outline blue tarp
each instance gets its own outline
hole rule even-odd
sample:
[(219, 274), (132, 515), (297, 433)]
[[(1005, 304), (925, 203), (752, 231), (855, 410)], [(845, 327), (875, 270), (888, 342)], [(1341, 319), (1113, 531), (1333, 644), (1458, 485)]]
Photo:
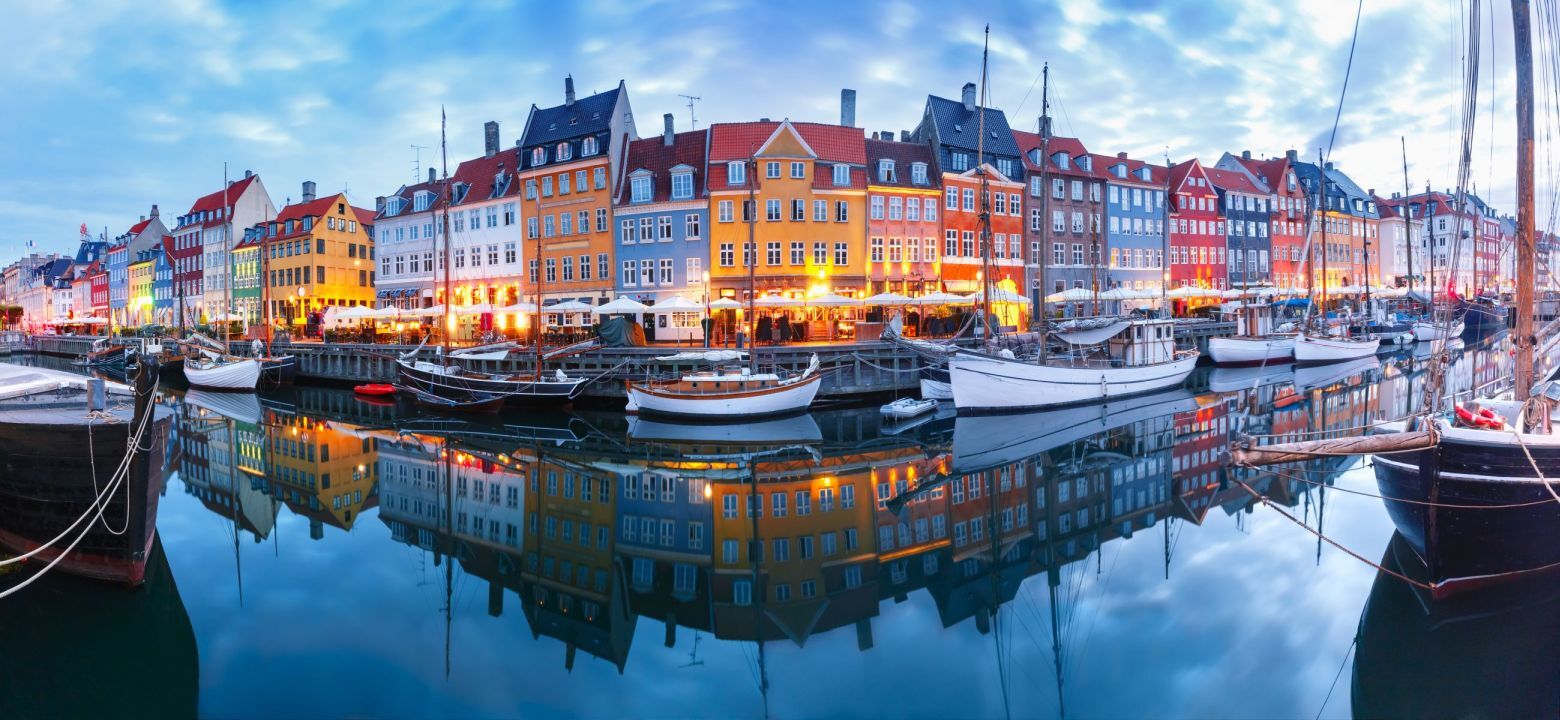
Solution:
[(1310, 300), (1307, 298), (1290, 298), (1280, 303), (1282, 306), (1289, 307), (1306, 307), (1310, 305)]

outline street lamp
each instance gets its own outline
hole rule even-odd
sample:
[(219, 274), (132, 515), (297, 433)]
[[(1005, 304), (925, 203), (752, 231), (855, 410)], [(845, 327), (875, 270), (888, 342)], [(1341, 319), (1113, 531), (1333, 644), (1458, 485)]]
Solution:
[(305, 304), (306, 288), (300, 285), (296, 290), (296, 294), (298, 298), (298, 318), (305, 321), (304, 324), (306, 328), (306, 311)]
[(704, 346), (706, 349), (710, 348), (710, 335), (713, 328), (713, 322), (711, 316), (709, 290), (710, 278), (710, 274), (707, 270), (702, 273), (703, 296), (705, 308), (705, 319), (701, 329), (704, 337)]

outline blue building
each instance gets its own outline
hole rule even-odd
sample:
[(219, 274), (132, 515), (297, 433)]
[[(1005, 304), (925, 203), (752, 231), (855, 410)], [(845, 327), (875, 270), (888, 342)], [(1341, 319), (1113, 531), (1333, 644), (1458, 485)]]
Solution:
[(130, 262), (130, 254), (127, 245), (117, 244), (109, 247), (105, 252), (106, 268), (108, 273), (109, 303), (110, 316), (115, 326), (127, 325), (126, 308), (128, 303), (129, 289), (127, 269)]
[(635, 596), (661, 596), (665, 611), (676, 614), (679, 621), (697, 621), (700, 614), (707, 618), (714, 540), (713, 504), (705, 494), (710, 480), (684, 476), (678, 472), (659, 468), (652, 463), (639, 472), (620, 473), (618, 484), (616, 555), (629, 579), (628, 591)]
[(1208, 166), (1205, 173), (1217, 192), (1220, 213), (1224, 217), (1226, 230), (1228, 287), (1235, 289), (1251, 286), (1271, 284), (1272, 276), (1271, 256), (1272, 252), (1269, 199), (1274, 193), (1262, 180), (1248, 173)]
[[(652, 305), (680, 296), (698, 306), (706, 302), (706, 265), (709, 254), (708, 198), (705, 180), (708, 130), (674, 133), (672, 114), (665, 115), (663, 135), (632, 141), (627, 148), (623, 179), (615, 199), (617, 273), (614, 282), (615, 295)], [(647, 337), (662, 340), (702, 340), (702, 311), (679, 311), (652, 315), (645, 328)]]
[(1105, 223), (1108, 253), (1107, 287), (1160, 293), (1164, 282), (1164, 258), (1167, 246), (1165, 233), (1167, 168), (1128, 158), (1124, 152), (1113, 156), (1094, 155), (1093, 166), (1103, 169), (1106, 179)]
[(155, 255), (153, 282), (154, 314), (156, 322), (167, 325), (173, 324), (174, 310), (173, 269), (170, 250), (173, 238), (166, 235), (152, 250)]

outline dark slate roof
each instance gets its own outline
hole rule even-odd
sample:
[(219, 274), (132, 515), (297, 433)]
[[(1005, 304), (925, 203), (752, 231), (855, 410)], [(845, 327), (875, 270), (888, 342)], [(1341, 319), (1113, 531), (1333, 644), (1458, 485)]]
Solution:
[[(398, 212), (391, 213), (391, 204), (387, 202), (384, 210), (376, 214), (376, 218), (387, 218), (433, 211), (442, 207), (444, 202), (444, 179), (440, 179), (430, 182), (426, 181), (410, 185), (403, 185), (394, 193), (389, 196), (399, 198), (403, 201)], [(413, 211), (415, 194), (420, 191), (426, 191), (433, 194), (433, 199), (428, 207), (422, 211)]]
[(621, 82), (617, 88), (578, 99), (573, 105), (562, 105), (546, 108), (534, 108), (520, 146), (527, 150), (539, 145), (547, 145), (561, 141), (602, 133), (609, 130), (613, 111), (622, 88)]
[(644, 170), (652, 173), (652, 202), (665, 202), (671, 199), (671, 169), (680, 165), (692, 167), (695, 199), (705, 197), (704, 179), (706, 167), (707, 129), (675, 133), (673, 146), (667, 146), (661, 135), (632, 141), (628, 146), (624, 178), (617, 196), (617, 204), (626, 207), (631, 205), (631, 178), (635, 172)]
[[(978, 150), (978, 137), (979, 119), (973, 111), (966, 110), (962, 102), (928, 95), (927, 106), (942, 144), (971, 151)], [(987, 136), (984, 147), (987, 154), (1019, 158), (1021, 153), (1013, 138), (1013, 134), (1003, 111), (990, 107), (984, 109)]]

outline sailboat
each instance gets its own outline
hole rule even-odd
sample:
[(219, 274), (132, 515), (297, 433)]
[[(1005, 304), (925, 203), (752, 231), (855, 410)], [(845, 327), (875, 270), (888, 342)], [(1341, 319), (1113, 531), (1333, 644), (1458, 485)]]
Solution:
[(1237, 323), (1243, 332), (1231, 337), (1209, 337), (1208, 346), (1209, 356), (1217, 365), (1251, 365), (1289, 362), (1294, 359), (1294, 348), (1295, 334), (1274, 332), (1272, 316), (1269, 305), (1262, 303), (1244, 303), (1237, 311)]
[[(231, 313), (231, 290), (232, 212), (223, 210), (227, 218), (223, 226), (223, 249), (229, 275), (224, 281), (224, 308), (221, 318), (224, 342), (219, 345), (203, 337), (216, 351), (200, 350), (205, 357), (185, 359), (184, 367), (185, 376), (192, 387), (222, 391), (255, 392), (262, 370), (261, 360), (240, 357), (229, 354), (226, 342)], [(228, 209), (226, 169), (224, 165), (223, 207)]]
[[(1347, 361), (1374, 355), (1380, 347), (1380, 339), (1372, 334), (1350, 335), (1346, 325), (1335, 328), (1337, 335), (1327, 329), (1322, 321), (1317, 320), (1316, 325), (1301, 332), (1294, 340), (1294, 358), (1299, 363), (1325, 363)], [(1327, 268), (1327, 229), (1326, 218), (1328, 181), (1325, 162), (1319, 157), (1317, 166), (1319, 174), (1316, 190), (1316, 198), (1313, 215), (1320, 229), (1322, 244), (1322, 269), (1323, 297), (1326, 298)], [(1317, 254), (1308, 248), (1306, 260), (1308, 267)], [(1314, 287), (1315, 274), (1308, 269), (1307, 278)]]
[[(441, 111), (441, 152), (445, 158), (443, 227), (444, 245), (444, 343), (439, 349), (439, 362), (416, 360), (422, 345), (396, 359), (399, 384), (425, 394), (444, 398), (452, 409), (456, 406), (479, 407), (492, 396), (501, 396), (509, 404), (544, 407), (568, 405), (581, 394), (588, 383), (588, 379), (567, 376), (560, 370), (550, 377), (544, 373), (541, 348), (540, 313), (534, 330), (536, 352), (534, 374), (476, 372), (467, 368), (449, 347), (453, 298), (450, 274), (452, 236), (449, 217), (449, 206), (452, 200), (447, 164), (447, 146)], [(540, 309), (542, 276), (538, 273), (536, 283), (536, 306)], [(536, 257), (540, 258), (540, 233), (537, 234)]]

